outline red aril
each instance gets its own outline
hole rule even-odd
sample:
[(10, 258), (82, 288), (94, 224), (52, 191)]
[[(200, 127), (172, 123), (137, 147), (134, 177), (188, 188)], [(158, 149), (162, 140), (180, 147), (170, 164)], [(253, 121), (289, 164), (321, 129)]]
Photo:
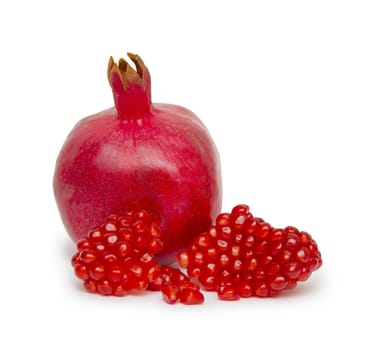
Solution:
[[(144, 209), (152, 215), (155, 221), (162, 229), (162, 238), (164, 248), (159, 258), (163, 262), (173, 261), (177, 251), (189, 243), (194, 236), (208, 227), (220, 211), (221, 203), (221, 179), (219, 158), (217, 150), (206, 127), (194, 113), (177, 105), (152, 103), (150, 77), (148, 70), (139, 56), (132, 54), (127, 54), (135, 65), (136, 70), (121, 58), (117, 65), (111, 57), (108, 67), (108, 78), (112, 89), (115, 106), (92, 116), (83, 119), (72, 129), (65, 142), (57, 159), (53, 184), (56, 201), (66, 230), (74, 241), (83, 238), (90, 229), (100, 224), (109, 213)], [(110, 291), (108, 284), (102, 284), (99, 288), (103, 291)]]

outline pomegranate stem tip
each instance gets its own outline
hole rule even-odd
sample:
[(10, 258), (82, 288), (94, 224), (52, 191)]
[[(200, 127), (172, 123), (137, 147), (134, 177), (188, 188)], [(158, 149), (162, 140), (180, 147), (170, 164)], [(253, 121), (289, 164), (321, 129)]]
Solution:
[(139, 118), (148, 115), (151, 109), (151, 88), (150, 73), (139, 55), (128, 52), (127, 55), (135, 65), (135, 70), (125, 59), (120, 58), (117, 64), (111, 56), (109, 59), (107, 71), (108, 79), (112, 89), (115, 105), (119, 118), (126, 119)]

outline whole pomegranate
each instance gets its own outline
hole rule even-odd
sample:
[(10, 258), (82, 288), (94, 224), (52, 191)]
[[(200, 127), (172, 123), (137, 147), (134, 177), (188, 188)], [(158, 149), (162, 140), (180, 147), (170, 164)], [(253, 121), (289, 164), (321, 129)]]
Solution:
[(55, 198), (64, 224), (71, 238), (75, 241), (86, 236), (90, 229), (102, 223), (108, 214), (128, 210), (146, 210), (151, 214), (155, 221), (162, 229), (162, 237), (164, 248), (158, 260), (165, 263), (174, 261), (177, 252), (191, 241), (195, 235), (206, 230), (220, 211), (222, 190), (220, 166), (218, 152), (207, 129), (197, 116), (187, 109), (176, 105), (151, 103), (151, 85), (149, 72), (139, 55), (128, 53), (136, 68), (131, 67), (123, 58), (116, 64), (111, 57), (108, 66), (108, 77), (116, 106), (80, 120), (69, 134), (57, 158), (53, 183)]

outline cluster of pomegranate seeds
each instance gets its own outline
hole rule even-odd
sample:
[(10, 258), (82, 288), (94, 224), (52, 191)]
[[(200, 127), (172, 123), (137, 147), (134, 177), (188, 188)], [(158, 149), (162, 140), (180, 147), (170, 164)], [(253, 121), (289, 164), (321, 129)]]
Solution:
[(71, 258), (75, 273), (84, 283), (85, 288), (90, 292), (105, 295), (123, 296), (132, 291), (148, 290), (161, 292), (165, 302), (169, 304), (181, 303), (189, 306), (204, 303), (204, 297), (200, 290), (200, 286), (206, 291), (216, 291), (220, 300), (235, 300), (252, 296), (271, 297), (282, 291), (295, 287), (298, 282), (307, 280), (313, 271), (317, 270), (322, 264), (321, 256), (316, 243), (308, 233), (289, 226), (284, 229), (275, 228), (260, 218), (253, 217), (247, 205), (238, 205), (229, 213), (224, 213), (217, 216), (216, 223), (205, 232), (198, 234), (188, 248), (177, 255), (177, 263), (187, 271), (187, 276), (177, 268), (168, 266), (160, 266), (154, 258), (163, 248), (160, 229), (153, 221), (146, 211), (126, 211), (120, 215), (110, 214), (103, 224), (89, 231), (88, 236), (77, 243), (78, 252)]
[(140, 291), (146, 289), (150, 283), (158, 279), (161, 274), (161, 267), (153, 257), (162, 250), (163, 244), (160, 238), (160, 229), (152, 220), (150, 216), (146, 211), (127, 211), (119, 215), (112, 214), (108, 216), (103, 224), (89, 231), (88, 236), (77, 243), (78, 252), (72, 257), (72, 263), (76, 276), (84, 281), (84, 286), (89, 292), (107, 295), (124, 296), (130, 291)]
[(218, 215), (215, 225), (210, 227), (207, 231), (197, 235), (188, 249), (180, 253), (177, 257), (179, 265), (187, 270), (189, 277), (199, 282), (206, 291), (217, 291), (220, 300), (236, 300), (242, 297), (273, 297), (283, 290), (287, 290), (296, 286), (297, 282), (307, 280), (313, 271), (317, 270), (322, 264), (321, 256), (316, 243), (308, 233), (301, 231), (291, 226), (281, 229), (274, 228), (262, 219), (253, 217), (247, 205), (237, 205), (231, 212)]

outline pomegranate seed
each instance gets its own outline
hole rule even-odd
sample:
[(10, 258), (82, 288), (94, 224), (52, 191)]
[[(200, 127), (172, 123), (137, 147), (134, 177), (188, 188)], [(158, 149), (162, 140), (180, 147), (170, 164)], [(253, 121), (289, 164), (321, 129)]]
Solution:
[(271, 242), (278, 241), (283, 241), (285, 239), (286, 235), (285, 231), (282, 229), (273, 229), (271, 234), (270, 239)]
[(74, 254), (71, 260), (71, 263), (72, 267), (73, 267), (80, 262), (80, 258), (79, 257), (80, 253), (78, 252)]
[(217, 244), (218, 248), (222, 251), (226, 251), (228, 247), (228, 243), (227, 241), (223, 239), (219, 239), (218, 241), (217, 239)]
[(287, 240), (285, 244), (286, 247), (289, 251), (293, 251), (298, 248), (300, 244), (300, 240), (298, 235), (294, 233), (289, 233), (287, 236)]
[(285, 277), (280, 275), (278, 275), (274, 277), (274, 278), (271, 282), (270, 287), (274, 290), (280, 291), (286, 287), (288, 283)]
[(300, 262), (304, 264), (308, 262), (309, 262), (310, 258), (310, 252), (308, 248), (306, 247), (301, 247), (296, 253), (297, 260)]
[(272, 276), (277, 275), (281, 268), (280, 266), (277, 262), (273, 262), (273, 261), (269, 263), (265, 269), (267, 275)]
[(233, 266), (233, 270), (236, 271), (240, 271), (242, 270), (242, 266), (243, 264), (241, 260), (237, 259), (235, 260), (234, 261)]
[(246, 268), (248, 271), (252, 271), (256, 270), (256, 269), (258, 265), (257, 259), (255, 258), (251, 258), (248, 262), (246, 266)]
[(80, 251), (80, 253), (79, 257), (80, 261), (86, 264), (88, 264), (96, 260), (97, 258), (96, 253), (92, 251), (87, 249), (84, 249)]
[(96, 262), (86, 266), (88, 270), (89, 275), (92, 279), (97, 281), (101, 279), (105, 276), (105, 268), (103, 264), (98, 262)]
[(232, 226), (235, 232), (239, 232), (242, 231), (243, 228), (245, 223), (247, 220), (247, 216), (242, 214), (239, 214), (235, 219)]
[[(220, 257), (219, 256), (220, 252), (219, 251), (216, 247), (209, 247), (207, 250), (207, 255), (210, 260), (215, 260)], [(180, 266), (184, 266), (182, 267), (186, 268), (181, 261)], [(189, 262), (188, 263), (189, 265)]]
[(267, 297), (269, 294), (269, 289), (266, 283), (262, 281), (256, 285), (255, 291), (255, 295), (259, 297)]
[(140, 261), (143, 262), (144, 264), (148, 264), (154, 261), (155, 260), (153, 255), (149, 253), (148, 254), (147, 252), (142, 255), (141, 254)]
[(187, 268), (187, 272), (190, 278), (197, 280), (199, 280), (200, 275), (201, 271), (202, 270), (198, 267), (192, 267), (194, 266)]
[(107, 272), (107, 276), (108, 280), (112, 281), (113, 282), (118, 282), (121, 280), (122, 272), (122, 268), (118, 265), (109, 267)]
[(161, 240), (157, 239), (153, 239), (149, 244), (150, 249), (148, 250), (153, 254), (158, 254), (163, 248), (163, 242)]
[(286, 276), (290, 279), (293, 280), (297, 279), (300, 274), (301, 274), (302, 268), (300, 263), (295, 261), (282, 265), (283, 271)]
[(255, 269), (254, 274), (254, 279), (259, 280), (264, 280), (265, 278), (265, 269), (263, 267), (259, 266)]
[(147, 290), (154, 291), (160, 291), (162, 287), (163, 283), (163, 281), (162, 276), (160, 276), (155, 279), (149, 282), (147, 288)]
[(109, 281), (107, 280), (102, 280), (97, 283), (97, 289), (100, 294), (105, 295), (111, 295), (113, 291), (113, 289)]
[(116, 262), (117, 260), (117, 256), (115, 254), (107, 252), (103, 252), (101, 255), (102, 261), (103, 259), (104, 264), (112, 264)]
[(211, 291), (216, 290), (217, 286), (217, 281), (215, 276), (213, 275), (204, 275), (199, 278), (199, 280), (205, 290)]
[(203, 264), (205, 260), (204, 259), (204, 254), (202, 252), (198, 251), (194, 254), (194, 255), (193, 259), (194, 263), (198, 265), (202, 265)]
[(249, 234), (245, 236), (244, 243), (244, 247), (248, 248), (252, 248), (254, 246), (255, 242), (255, 237), (252, 235)]
[(90, 242), (94, 242), (101, 241), (104, 235), (104, 231), (103, 228), (98, 227), (94, 229), (89, 231), (87, 237), (88, 241)]
[(128, 228), (124, 228), (119, 231), (119, 235), (122, 241), (127, 242), (125, 243), (132, 242), (135, 236), (134, 232), (130, 229)]
[(86, 239), (81, 239), (81, 240), (77, 242), (77, 247), (78, 251), (84, 250), (85, 249), (89, 249), (91, 246), (90, 240)]
[(219, 286), (217, 291), (219, 299), (229, 301), (238, 300), (240, 297), (239, 293), (237, 292), (236, 288), (233, 284), (229, 283), (225, 283), (227, 284), (222, 284)]
[(203, 295), (200, 291), (191, 289), (185, 289), (179, 291), (179, 295), (178, 296), (179, 300), (182, 304), (189, 305), (195, 305), (202, 304), (204, 301), (204, 297)]
[(306, 232), (302, 231), (298, 233), (300, 240), (302, 243), (303, 244), (309, 245), (312, 241), (312, 237)]
[(287, 282), (287, 286), (283, 289), (285, 290), (294, 289), (292, 288), (296, 287), (297, 283), (295, 280), (288, 280)]
[(302, 270), (299, 276), (298, 277), (298, 281), (303, 281), (307, 280), (310, 276), (311, 274), (311, 270), (310, 272), (309, 267), (305, 266), (302, 269)]
[(230, 257), (226, 254), (222, 254), (220, 257), (220, 264), (223, 268), (224, 267), (228, 266), (230, 261)]
[(229, 270), (225, 269), (226, 270), (222, 270), (219, 276), (219, 284), (225, 284), (230, 282), (233, 276)]
[(171, 284), (167, 284), (162, 286), (161, 290), (163, 297), (164, 301), (169, 304), (174, 304), (178, 301), (179, 297), (178, 298), (179, 292), (179, 288), (175, 285)]
[[(104, 226), (104, 230), (107, 232), (116, 232), (117, 230), (117, 225), (116, 227), (115, 223), (111, 222), (107, 221), (109, 222), (106, 222)], [(115, 219), (113, 217), (108, 217), (107, 220)]]
[(157, 224), (153, 223), (151, 225), (150, 233), (151, 231), (151, 236), (154, 238), (160, 238), (161, 231), (159, 226)]
[(130, 268), (131, 273), (136, 277), (142, 277), (143, 273), (143, 269), (140, 265), (136, 264), (138, 265), (132, 265)]
[(117, 234), (109, 234), (105, 236), (104, 239), (105, 244), (110, 246), (114, 245), (113, 246), (117, 243), (118, 239), (118, 238)]
[(287, 226), (285, 229), (285, 231), (287, 234), (291, 234), (298, 235), (299, 232), (298, 229), (292, 226)]
[(241, 214), (247, 215), (249, 212), (249, 206), (248, 206), (244, 204), (240, 204), (238, 205), (237, 205), (232, 209), (231, 216), (234, 217), (238, 215), (243, 215)]
[(113, 290), (113, 295), (119, 297), (126, 296), (128, 293), (127, 286), (126, 286), (121, 283), (122, 284), (117, 284)]
[(142, 277), (138, 277), (131, 280), (129, 284), (131, 290), (136, 291), (136, 292), (141, 291), (147, 289), (148, 285), (148, 283), (146, 279)]
[(96, 284), (93, 280), (89, 280), (89, 279), (84, 282), (84, 286), (87, 291), (91, 293), (95, 293), (97, 292), (97, 288)]
[(211, 241), (211, 240), (210, 236), (206, 233), (202, 233), (204, 234), (199, 234), (196, 239), (194, 243), (198, 246), (201, 247), (205, 248), (208, 247)]
[(251, 297), (253, 294), (252, 288), (252, 284), (248, 281), (244, 281), (246, 280), (239, 282), (237, 289), (237, 292), (240, 297), (245, 298)]
[(216, 227), (211, 227), (210, 229), (209, 227), (208, 234), (209, 236), (213, 238), (217, 237), (217, 231)]
[(74, 268), (75, 268), (75, 273), (77, 277), (84, 281), (88, 279), (89, 277), (88, 271), (86, 266), (84, 265), (76, 264)]
[(229, 240), (232, 236), (232, 231), (231, 227), (227, 226), (225, 226), (221, 228), (220, 231), (221, 234), (219, 235), (224, 239)]
[(241, 249), (240, 245), (233, 245), (231, 248), (231, 255), (235, 257), (239, 257), (241, 250)]
[(154, 281), (161, 277), (161, 273), (160, 266), (155, 262), (153, 262), (150, 267), (146, 270), (146, 273), (148, 277), (149, 282), (152, 281)]
[(131, 244), (128, 242), (124, 241), (119, 244), (117, 248), (119, 254), (121, 258), (124, 258), (131, 255), (132, 251)]
[(185, 251), (183, 251), (177, 255), (177, 261), (179, 265), (185, 268), (187, 268), (189, 265), (189, 257), (187, 252)]
[(275, 255), (281, 253), (281, 252), (283, 248), (283, 243), (281, 242), (273, 242), (270, 247), (270, 251), (271, 255)]
[(266, 253), (268, 251), (269, 247), (269, 243), (265, 240), (259, 242), (257, 246), (255, 247), (254, 252), (255, 254), (262, 255)]
[(216, 275), (217, 274), (219, 270), (219, 266), (214, 262), (210, 261), (212, 262), (210, 262), (205, 266), (206, 270), (206, 272), (212, 275)]
[(221, 227), (221, 228), (225, 226), (229, 226), (230, 222), (230, 214), (226, 213), (221, 213), (223, 214), (219, 214), (216, 219), (216, 227)]
[(270, 234), (272, 230), (270, 225), (268, 223), (264, 223), (260, 225), (259, 226), (255, 233), (255, 236), (261, 239), (263, 239), (267, 238)]

